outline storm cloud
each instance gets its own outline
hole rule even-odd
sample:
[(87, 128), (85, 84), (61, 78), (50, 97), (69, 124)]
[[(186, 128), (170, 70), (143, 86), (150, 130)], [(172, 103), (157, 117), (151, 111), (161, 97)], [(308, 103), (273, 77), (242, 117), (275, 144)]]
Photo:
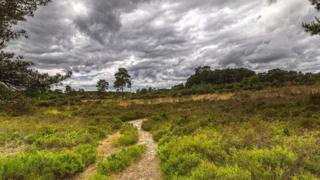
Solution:
[(305, 71), (318, 72), (320, 67), (320, 51), (318, 47), (320, 40), (319, 36), (311, 36), (303, 31), (301, 23), (313, 20), (317, 13), (308, 0), (219, 0), (118, 0), (54, 0), (49, 4), (39, 9), (34, 17), (18, 25), (28, 31), (29, 39), (20, 39), (11, 43), (6, 50), (25, 56), (26, 60), (32, 61), (40, 71), (52, 73), (60, 72), (66, 69), (75, 71), (74, 77), (66, 82), (66, 83), (78, 88), (94, 89), (96, 81), (103, 78), (113, 82), (113, 75), (119, 66), (127, 68), (133, 76), (135, 88), (149, 86), (162, 88), (184, 82), (197, 66), (208, 65), (213, 68), (244, 67), (262, 71), (272, 68), (279, 68)]

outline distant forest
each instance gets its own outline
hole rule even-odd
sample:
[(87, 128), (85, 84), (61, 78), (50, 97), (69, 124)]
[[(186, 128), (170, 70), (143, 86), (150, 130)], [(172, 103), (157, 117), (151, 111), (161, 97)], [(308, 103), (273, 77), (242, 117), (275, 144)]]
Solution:
[(244, 87), (252, 89), (253, 88), (258, 89), (264, 86), (273, 86), (294, 85), (298, 85), (313, 84), (320, 80), (320, 73), (305, 73), (294, 71), (289, 71), (278, 69), (273, 69), (266, 72), (260, 73), (244, 68), (228, 69), (221, 69), (211, 70), (210, 66), (205, 66), (196, 68), (195, 73), (187, 79), (186, 83), (175, 86), (173, 89), (177, 89), (190, 88), (194, 86), (203, 85), (217, 85), (238, 84), (238, 86)]

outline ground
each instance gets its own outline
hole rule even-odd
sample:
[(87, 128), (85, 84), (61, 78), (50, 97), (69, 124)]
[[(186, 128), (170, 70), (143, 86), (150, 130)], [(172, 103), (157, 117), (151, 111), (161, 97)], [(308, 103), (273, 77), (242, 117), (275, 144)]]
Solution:
[(154, 141), (151, 134), (141, 129), (141, 126), (144, 120), (142, 119), (140, 120), (136, 120), (129, 123), (133, 124), (139, 131), (139, 144), (147, 145), (146, 146), (146, 151), (142, 157), (142, 159), (138, 162), (129, 167), (124, 171), (119, 174), (113, 176), (114, 179), (125, 180), (159, 180), (163, 179), (162, 176), (160, 168), (160, 160), (157, 158), (156, 153), (157, 145)]

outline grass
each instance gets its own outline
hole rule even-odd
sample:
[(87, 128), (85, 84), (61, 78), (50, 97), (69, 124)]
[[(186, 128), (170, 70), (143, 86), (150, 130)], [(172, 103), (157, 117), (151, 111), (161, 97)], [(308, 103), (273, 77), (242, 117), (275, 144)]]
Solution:
[(203, 102), (186, 102), (182, 104), (169, 105), (168, 110), (161, 112), (145, 121), (142, 127), (152, 133), (155, 140), (159, 142), (158, 154), (161, 160), (161, 167), (166, 179), (316, 179), (320, 178), (319, 164), (320, 146), (319, 105), (312, 99), (318, 95), (301, 94), (297, 96), (289, 93), (281, 96), (258, 96), (253, 93), (234, 97), (236, 98), (227, 101)]
[(120, 172), (133, 163), (141, 158), (142, 155), (145, 150), (145, 146), (141, 145), (135, 145), (133, 146), (127, 147), (117, 153), (115, 153), (109, 156), (104, 160), (99, 163), (98, 164), (97, 168), (98, 174), (105, 175), (110, 175), (111, 173), (115, 173)]
[[(139, 158), (143, 152), (143, 148), (137, 145), (131, 146), (137, 142), (137, 129), (123, 122), (142, 117), (147, 117), (148, 121), (144, 121), (142, 128), (152, 133), (153, 137), (158, 143), (158, 155), (161, 161), (161, 168), (166, 179), (309, 179), (320, 179), (320, 111), (319, 94), (304, 88), (300, 90), (286, 88), (265, 90), (260, 92), (246, 91), (235, 93), (231, 99), (210, 101), (187, 101), (179, 103), (164, 103), (159, 104), (119, 106), (117, 100), (103, 101), (88, 101), (84, 103), (80, 101), (65, 104), (57, 101), (53, 104), (41, 103), (32, 114), (16, 116), (0, 114), (0, 179), (34, 179), (38, 177), (45, 179), (54, 179), (69, 178), (86, 169), (88, 165), (96, 162), (95, 151), (100, 141), (110, 134), (120, 130), (122, 136), (114, 143), (125, 149), (99, 162), (99, 174), (92, 178), (103, 179), (111, 173), (119, 172)], [(7, 153), (11, 149), (20, 149), (14, 154)]]
[(121, 135), (114, 143), (115, 146), (128, 146), (133, 145), (137, 143), (139, 139), (138, 132), (137, 128), (133, 127), (133, 125), (129, 124), (124, 124), (121, 129), (120, 131)]

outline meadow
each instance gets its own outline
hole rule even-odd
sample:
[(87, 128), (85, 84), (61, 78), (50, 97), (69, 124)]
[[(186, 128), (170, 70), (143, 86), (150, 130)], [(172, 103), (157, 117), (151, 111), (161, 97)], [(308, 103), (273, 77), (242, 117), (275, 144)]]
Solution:
[[(188, 99), (153, 104), (151, 103), (142, 104), (127, 103), (124, 107), (121, 100), (101, 100), (87, 101), (71, 100), (67, 103), (60, 100), (47, 102), (42, 101), (35, 104), (36, 111), (32, 113), (18, 116), (4, 113), (0, 115), (0, 179), (59, 179), (72, 178), (84, 171), (92, 164), (97, 163), (97, 173), (93, 179), (106, 179), (110, 174), (120, 172), (132, 164), (138, 161), (144, 151), (144, 147), (136, 144), (138, 140), (137, 130), (126, 122), (141, 118), (147, 118), (141, 128), (153, 134), (153, 138), (158, 144), (157, 155), (161, 161), (160, 166), (165, 179), (293, 179), (320, 179), (320, 95), (315, 87), (305, 87), (270, 89), (262, 91), (241, 91), (226, 99)], [(119, 151), (102, 159), (98, 159), (97, 150), (99, 142), (116, 132), (120, 132), (120, 136), (113, 144)]]

